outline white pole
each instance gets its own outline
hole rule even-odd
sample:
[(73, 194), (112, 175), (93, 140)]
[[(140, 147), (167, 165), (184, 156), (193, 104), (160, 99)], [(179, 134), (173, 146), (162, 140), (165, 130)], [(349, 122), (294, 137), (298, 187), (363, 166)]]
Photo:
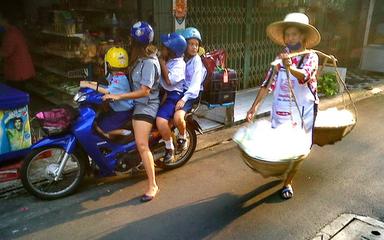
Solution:
[(364, 39), (364, 47), (366, 47), (368, 43), (369, 36), (371, 23), (372, 21), (373, 12), (376, 0), (370, 0), (368, 14), (367, 19), (365, 32)]

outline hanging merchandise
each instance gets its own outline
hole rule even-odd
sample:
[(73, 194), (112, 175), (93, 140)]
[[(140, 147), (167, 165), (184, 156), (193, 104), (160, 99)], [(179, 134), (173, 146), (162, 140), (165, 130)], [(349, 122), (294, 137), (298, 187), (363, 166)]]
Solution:
[(187, 0), (173, 0), (173, 13), (175, 20), (175, 30), (180, 29), (184, 29), (185, 27), (185, 21), (187, 13)]

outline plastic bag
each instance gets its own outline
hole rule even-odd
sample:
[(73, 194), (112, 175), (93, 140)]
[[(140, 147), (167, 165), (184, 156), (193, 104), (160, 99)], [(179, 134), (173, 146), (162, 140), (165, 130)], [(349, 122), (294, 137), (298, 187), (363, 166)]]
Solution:
[(43, 111), (36, 114), (36, 118), (38, 119), (43, 130), (49, 135), (61, 133), (68, 129), (76, 115), (74, 110), (72, 108), (68, 107), (60, 107), (58, 108), (54, 108), (47, 111)]

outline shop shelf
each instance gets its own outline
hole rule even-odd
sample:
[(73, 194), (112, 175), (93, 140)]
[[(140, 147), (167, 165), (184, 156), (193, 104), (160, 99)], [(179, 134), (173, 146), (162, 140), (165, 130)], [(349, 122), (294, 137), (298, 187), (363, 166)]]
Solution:
[(42, 33), (58, 36), (64, 37), (79, 38), (84, 38), (84, 34), (83, 33), (69, 34), (62, 33), (50, 31), (48, 30), (42, 30)]
[(75, 51), (67, 51), (63, 50), (63, 51), (46, 48), (33, 48), (32, 52), (39, 54), (45, 55), (47, 54), (63, 58), (68, 59), (80, 59), (80, 53), (76, 53)]

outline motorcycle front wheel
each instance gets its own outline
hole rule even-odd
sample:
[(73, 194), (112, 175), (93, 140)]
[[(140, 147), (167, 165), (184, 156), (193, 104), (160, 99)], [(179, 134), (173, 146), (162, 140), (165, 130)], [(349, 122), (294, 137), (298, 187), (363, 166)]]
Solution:
[(45, 200), (51, 200), (67, 196), (75, 192), (85, 175), (85, 160), (83, 155), (76, 151), (70, 155), (63, 169), (61, 176), (56, 181), (55, 178), (65, 152), (64, 148), (56, 147), (48, 147), (42, 148), (34, 149), (25, 159), (21, 168), (21, 178), (24, 188), (30, 193), (38, 198)]

